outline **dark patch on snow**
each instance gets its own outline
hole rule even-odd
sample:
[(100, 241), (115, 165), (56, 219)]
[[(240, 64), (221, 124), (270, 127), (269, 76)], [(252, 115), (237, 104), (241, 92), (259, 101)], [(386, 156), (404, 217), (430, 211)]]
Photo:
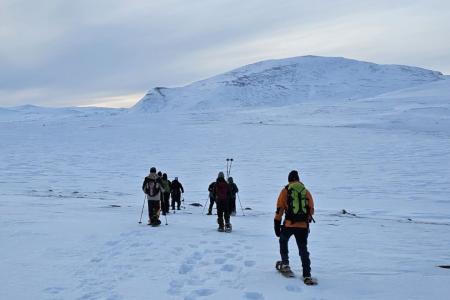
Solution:
[(352, 213), (350, 213), (344, 209), (340, 212), (344, 215), (347, 214), (353, 216), (357, 217), (356, 216), (356, 214)]
[(251, 210), (253, 209), (249, 207), (245, 207), (247, 208), (244, 208), (244, 210)]
[(437, 267), (440, 267), (438, 268), (450, 269), (450, 265), (441, 265)]
[(196, 207), (202, 207), (203, 205), (199, 203), (190, 203), (189, 205)]

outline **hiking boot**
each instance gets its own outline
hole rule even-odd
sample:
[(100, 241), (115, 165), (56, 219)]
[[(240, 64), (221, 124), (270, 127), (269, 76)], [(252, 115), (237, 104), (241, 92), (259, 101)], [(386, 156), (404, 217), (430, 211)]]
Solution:
[(224, 228), (225, 227), (219, 226), (218, 231), (220, 232), (224, 232), (225, 231)]
[(304, 283), (307, 285), (316, 285), (317, 283), (318, 282), (311, 277), (304, 277)]
[(208, 215), (212, 215), (212, 211), (210, 209), (207, 214)]
[(290, 268), (289, 264), (282, 263), (278, 266), (278, 270), (283, 273), (288, 273), (292, 272)]

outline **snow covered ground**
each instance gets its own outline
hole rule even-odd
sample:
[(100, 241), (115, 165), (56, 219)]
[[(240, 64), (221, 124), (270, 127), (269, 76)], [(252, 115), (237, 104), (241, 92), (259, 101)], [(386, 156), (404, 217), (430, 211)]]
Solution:
[[(272, 299), (289, 298), (316, 299), (447, 299), (449, 293), (450, 271), (436, 266), (450, 264), (450, 112), (450, 82), (445, 75), (438, 79), (380, 92), (352, 100), (340, 99), (305, 100), (295, 104), (251, 106), (239, 109), (182, 109), (148, 114), (143, 110), (79, 109), (43, 109), (30, 106), (0, 110), (0, 212), (0, 266), (0, 299), (225, 299)], [(273, 216), (276, 198), (291, 169), (299, 169), (301, 178), (315, 197), (317, 210), (309, 241), (313, 275), (319, 279), (319, 286), (307, 287), (298, 278), (288, 280), (277, 274), (273, 264), (279, 257), (277, 240), (273, 232)], [(169, 225), (156, 228), (138, 224), (143, 198), (140, 186), (151, 165), (168, 172), (170, 179), (177, 175), (185, 187), (185, 209), (168, 217)], [(203, 208), (189, 205), (206, 202), (208, 185), (220, 171), (225, 171), (227, 156), (235, 159), (231, 172), (240, 189), (240, 199), (244, 207), (252, 208), (232, 218), (234, 232), (230, 234), (218, 233), (215, 216), (202, 215)], [(291, 267), (300, 276), (300, 264), (294, 241), (290, 241)], [(342, 215), (342, 208), (351, 213)]]

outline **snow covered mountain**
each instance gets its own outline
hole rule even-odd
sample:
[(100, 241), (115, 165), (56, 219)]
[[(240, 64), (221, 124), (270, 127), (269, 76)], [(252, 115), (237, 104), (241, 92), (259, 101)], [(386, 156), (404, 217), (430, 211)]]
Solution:
[(276, 107), (300, 103), (308, 101), (327, 100), (344, 100), (365, 98), (444, 79), (443, 75), (439, 72), (419, 68), (400, 65), (383, 65), (336, 57), (303, 56), (285, 59), (264, 61), (242, 67), (223, 74), (182, 87), (176, 88), (168, 88), (158, 87), (151, 90), (133, 107), (131, 111), (152, 112), (167, 110), (198, 110), (221, 109), (229, 107)]

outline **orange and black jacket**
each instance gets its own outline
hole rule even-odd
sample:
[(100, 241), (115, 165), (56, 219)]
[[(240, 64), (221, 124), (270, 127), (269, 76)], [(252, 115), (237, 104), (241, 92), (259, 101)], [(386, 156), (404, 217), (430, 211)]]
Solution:
[[(277, 209), (275, 215), (275, 220), (279, 221), (281, 222), (285, 213), (286, 210), (287, 212), (288, 206), (288, 190), (285, 188), (283, 188), (280, 193), (277, 202)], [(293, 222), (289, 220), (285, 220), (284, 222), (284, 226), (286, 227), (303, 228), (308, 228), (309, 223), (305, 222)], [(314, 213), (314, 203), (313, 198), (311, 194), (307, 189), (306, 192), (306, 198), (308, 199), (309, 203), (309, 214), (311, 218)], [(298, 181), (293, 181), (295, 182), (289, 182), (289, 184), (297, 182)]]

